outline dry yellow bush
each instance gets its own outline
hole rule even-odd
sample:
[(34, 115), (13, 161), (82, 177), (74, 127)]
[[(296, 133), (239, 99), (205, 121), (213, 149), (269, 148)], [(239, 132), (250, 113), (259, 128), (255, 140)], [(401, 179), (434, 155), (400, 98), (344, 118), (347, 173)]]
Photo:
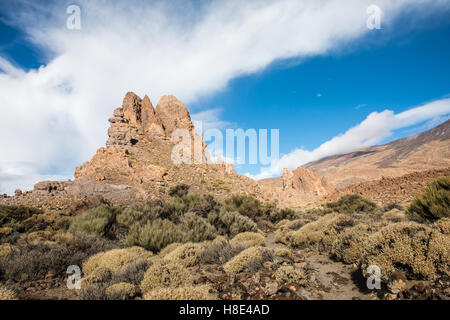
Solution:
[(150, 291), (144, 295), (144, 300), (216, 300), (217, 298), (213, 291), (211, 287), (207, 285), (202, 285), (198, 286), (188, 286), (176, 288), (160, 288)]
[(269, 261), (273, 259), (273, 250), (263, 247), (257, 246), (259, 247), (251, 247), (243, 251), (233, 258), (228, 262), (223, 267), (226, 273), (230, 274), (234, 274), (246, 271), (247, 272), (254, 272), (263, 267), (264, 262)]
[(9, 227), (0, 227), (0, 238), (6, 237), (13, 233), (13, 229)]
[(275, 250), (275, 255), (279, 257), (290, 259), (293, 259), (293, 255), (291, 250), (286, 248), (280, 248)]
[(278, 229), (275, 233), (275, 241), (281, 243), (288, 245), (291, 241), (291, 238), (295, 230), (297, 230), (302, 227), (305, 223), (305, 219), (297, 219), (292, 221), (288, 220), (283, 220), (278, 224), (277, 225)]
[(258, 233), (252, 232), (246, 232), (236, 235), (231, 241), (230, 239), (230, 244), (233, 246), (243, 246), (249, 248), (247, 247), (258, 246), (265, 246), (265, 237), (262, 235)]
[(8, 243), (6, 243), (0, 245), (0, 259), (5, 259), (11, 255), (18, 252), (18, 249), (14, 246)]
[(201, 260), (201, 263), (206, 264), (222, 264), (226, 262), (245, 248), (236, 246), (232, 247), (228, 240), (223, 236), (219, 236), (212, 241), (208, 241), (203, 243), (204, 249)]
[(52, 233), (49, 231), (36, 231), (27, 234), (27, 242), (30, 243), (49, 240), (52, 238)]
[(385, 212), (382, 217), (387, 220), (396, 222), (400, 222), (408, 220), (408, 218), (404, 212), (398, 209), (392, 209), (392, 210)]
[(441, 273), (450, 275), (450, 260), (449, 256), (450, 240), (450, 236), (442, 233), (425, 225), (413, 222), (403, 222), (384, 227), (384, 228), (368, 237), (364, 243), (363, 248), (362, 262), (361, 266), (363, 274), (367, 277), (366, 271), (369, 265), (373, 265), (378, 266), (381, 270), (381, 276), (383, 281), (388, 281), (393, 272), (398, 271), (402, 271), (412, 278), (428, 278), (436, 273)]
[(290, 222), (290, 220), (286, 219), (284, 219), (275, 224), (275, 228), (279, 229), (280, 228), (284, 227), (286, 224)]
[(306, 224), (290, 236), (290, 244), (294, 247), (305, 247), (311, 245), (317, 245), (319, 249), (321, 249), (332, 245), (338, 234), (348, 227), (352, 225), (352, 221), (348, 215), (335, 213), (333, 214), (329, 214), (313, 222)]
[(183, 244), (179, 242), (174, 242), (165, 247), (158, 253), (158, 257), (163, 258), (168, 254), (170, 253), (177, 248)]
[(187, 269), (181, 265), (173, 263), (166, 263), (156, 262), (151, 266), (149, 267), (145, 274), (140, 286), (142, 293), (146, 293), (154, 289), (159, 288), (173, 288), (192, 285), (193, 280), (189, 273)]
[(301, 283), (304, 278), (304, 274), (299, 270), (296, 270), (294, 267), (290, 266), (280, 266), (282, 267), (278, 268), (274, 275), (276, 280), (280, 283)]
[(332, 253), (338, 260), (348, 264), (359, 263), (361, 259), (363, 248), (363, 243), (368, 236), (384, 227), (385, 223), (375, 223), (370, 225), (363, 223), (357, 225), (346, 229), (341, 233), (337, 237), (333, 243), (332, 248)]
[(287, 229), (281, 228), (282, 229), (278, 229), (275, 233), (275, 241), (279, 243), (282, 243), (286, 245), (290, 244), (291, 238), (294, 232)]
[(120, 249), (115, 249), (108, 251), (99, 253), (89, 258), (83, 265), (83, 271), (86, 276), (97, 270), (103, 269), (107, 269), (113, 272), (120, 270), (121, 268), (130, 263), (139, 259), (149, 259), (153, 256), (152, 252), (146, 250), (140, 247), (130, 247), (132, 248)]
[(112, 274), (111, 270), (105, 268), (101, 268), (93, 271), (87, 275), (84, 276), (81, 280), (81, 286), (82, 288), (86, 288), (91, 285), (97, 284), (109, 281), (111, 279), (112, 275)]
[(133, 298), (137, 295), (137, 287), (129, 283), (122, 282), (122, 283), (113, 284), (106, 289), (106, 296), (111, 300), (125, 300)]
[(0, 285), (0, 300), (18, 300), (18, 299), (15, 293), (11, 290), (5, 287)]
[(166, 255), (162, 260), (172, 263), (177, 263), (182, 265), (186, 267), (190, 267), (199, 264), (202, 255), (205, 248), (200, 244), (196, 243), (186, 243), (176, 248)]
[(450, 218), (441, 218), (433, 224), (433, 228), (437, 229), (438, 230), (442, 233), (446, 235), (450, 235)]

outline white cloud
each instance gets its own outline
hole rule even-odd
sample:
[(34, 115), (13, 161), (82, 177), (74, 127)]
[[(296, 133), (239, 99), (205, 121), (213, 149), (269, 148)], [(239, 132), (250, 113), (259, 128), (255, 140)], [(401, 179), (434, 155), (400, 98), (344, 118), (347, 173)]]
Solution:
[[(200, 97), (221, 91), (233, 77), (262, 70), (275, 60), (293, 57), (305, 58), (329, 53), (370, 32), (366, 27), (366, 9), (374, 0), (312, 0), (244, 1), (238, 0), (205, 2), (198, 8), (198, 2), (135, 1), (79, 1), (82, 9), (82, 30), (73, 31), (66, 29), (66, 9), (60, 1), (43, 4), (28, 0), (15, 7), (1, 4), (9, 9), (7, 21), (24, 30), (28, 38), (40, 47), (49, 62), (38, 70), (24, 71), (12, 66), (6, 59), (0, 58), (0, 132), (2, 136), (0, 147), (3, 152), (0, 162), (0, 172), (7, 172), (12, 168), (18, 168), (15, 176), (37, 177), (52, 175), (70, 176), (74, 166), (88, 160), (99, 146), (103, 145), (106, 139), (107, 119), (119, 104), (127, 91), (131, 90), (140, 95), (149, 94), (155, 104), (162, 94), (174, 94), (188, 105)], [(381, 0), (375, 2), (384, 10), (382, 25), (387, 25), (405, 9), (417, 6), (416, 15), (449, 6), (448, 1), (400, 0)], [(18, 178), (17, 187), (30, 188), (33, 178), (26, 183)], [(12, 181), (9, 187), (1, 187), (0, 192), (13, 192)]]
[(211, 109), (191, 114), (191, 118), (197, 130), (201, 133), (207, 130), (216, 129), (220, 130), (231, 126), (231, 123), (220, 119), (221, 113), (222, 115), (222, 110), (218, 108), (214, 109)]
[(391, 136), (393, 131), (399, 129), (411, 126), (429, 120), (434, 120), (438, 117), (444, 118), (443, 116), (450, 114), (450, 98), (439, 100), (422, 105), (397, 114), (392, 111), (388, 110), (381, 112), (372, 112), (366, 119), (356, 126), (324, 143), (314, 150), (310, 151), (303, 149), (296, 149), (288, 154), (282, 156), (279, 161), (268, 168), (262, 169), (260, 173), (256, 175), (246, 174), (255, 179), (264, 179), (282, 174), (283, 169), (286, 168), (293, 170), (302, 165), (329, 156), (348, 153), (357, 149), (372, 146)]

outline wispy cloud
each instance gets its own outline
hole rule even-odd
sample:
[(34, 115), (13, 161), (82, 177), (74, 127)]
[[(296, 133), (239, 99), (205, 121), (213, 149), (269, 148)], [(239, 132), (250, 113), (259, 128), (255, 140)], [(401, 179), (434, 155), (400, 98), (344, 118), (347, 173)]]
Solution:
[(216, 129), (220, 130), (230, 126), (233, 124), (227, 121), (221, 120), (222, 110), (223, 109), (217, 108), (211, 109), (191, 114), (192, 122), (193, 120), (196, 130), (200, 130), (200, 133), (204, 132), (204, 131), (212, 129)]
[(367, 104), (359, 104), (355, 106), (356, 111), (357, 110), (361, 108), (366, 107), (369, 105)]
[[(64, 174), (89, 158), (106, 139), (107, 119), (118, 105), (127, 91), (132, 90), (140, 95), (149, 94), (154, 101), (164, 94), (174, 94), (188, 105), (200, 97), (213, 94), (226, 87), (230, 79), (262, 70), (276, 60), (295, 57), (304, 58), (329, 53), (361, 37), (369, 31), (366, 26), (366, 9), (374, 0), (362, 0), (248, 1), (235, 0), (198, 2), (133, 0), (129, 1), (84, 0), (78, 1), (82, 10), (82, 29), (77, 31), (66, 29), (66, 5), (60, 1), (41, 2), (25, 0), (12, 2), (3, 2), (1, 6), (6, 21), (23, 30), (27, 38), (40, 48), (40, 54), (48, 59), (48, 63), (37, 70), (24, 71), (0, 57), (0, 133), (3, 137), (0, 142), (0, 149), (5, 151), (0, 160), (0, 172), (8, 171), (11, 165), (27, 160), (27, 168), (19, 166), (19, 176), (37, 177)], [(400, 0), (378, 0), (378, 4), (384, 10), (383, 25), (387, 25), (400, 14), (405, 7), (409, 8), (408, 14), (420, 14), (449, 6), (448, 1)], [(17, 186), (26, 189), (33, 185), (31, 181), (17, 180)], [(13, 192), (13, 187), (1, 187), (0, 192)]]
[(324, 143), (317, 148), (311, 151), (300, 148), (294, 150), (288, 154), (282, 156), (279, 161), (267, 168), (262, 169), (260, 173), (256, 175), (246, 174), (256, 179), (262, 179), (271, 177), (281, 175), (284, 168), (293, 170), (302, 165), (329, 156), (348, 153), (357, 149), (372, 146), (391, 136), (394, 130), (405, 128), (428, 121), (435, 119), (441, 119), (450, 114), (450, 99), (441, 99), (395, 114), (393, 111), (387, 110), (380, 112), (373, 112), (363, 121), (359, 124), (351, 128), (344, 133), (337, 136)]

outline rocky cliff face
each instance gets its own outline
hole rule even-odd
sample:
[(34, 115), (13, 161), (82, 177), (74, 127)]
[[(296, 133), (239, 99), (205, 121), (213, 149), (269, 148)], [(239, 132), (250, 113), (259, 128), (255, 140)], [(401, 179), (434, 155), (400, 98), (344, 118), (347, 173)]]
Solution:
[[(106, 143), (106, 148), (100, 148), (90, 162), (85, 163), (76, 169), (74, 176), (76, 180), (85, 179), (92, 179), (98, 181), (107, 181), (124, 184), (148, 186), (154, 184), (164, 186), (164, 177), (170, 168), (175, 165), (172, 160), (172, 151), (175, 145), (184, 143), (189, 148), (191, 163), (195, 161), (205, 164), (209, 162), (209, 155), (202, 137), (195, 133), (195, 129), (186, 106), (173, 96), (163, 96), (155, 109), (147, 95), (142, 99), (130, 91), (125, 97), (122, 106), (114, 110), (114, 116), (109, 119), (110, 125), (108, 132), (109, 138)], [(183, 131), (187, 139), (183, 140), (178, 137), (172, 138), (177, 129)], [(200, 148), (195, 148), (196, 142)]]

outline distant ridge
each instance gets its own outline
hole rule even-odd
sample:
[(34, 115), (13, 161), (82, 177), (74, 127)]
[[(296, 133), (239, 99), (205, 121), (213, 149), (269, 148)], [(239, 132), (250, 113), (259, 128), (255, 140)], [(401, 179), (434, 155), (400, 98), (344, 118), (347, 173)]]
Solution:
[(379, 179), (384, 176), (387, 177), (396, 177), (415, 172), (435, 169), (446, 168), (450, 166), (450, 120), (447, 121), (436, 127), (416, 135), (394, 141), (388, 144), (361, 149), (347, 154), (332, 156), (313, 162), (306, 164), (304, 167), (314, 171), (320, 177), (325, 177), (338, 188), (342, 188), (354, 184), (361, 182)]

